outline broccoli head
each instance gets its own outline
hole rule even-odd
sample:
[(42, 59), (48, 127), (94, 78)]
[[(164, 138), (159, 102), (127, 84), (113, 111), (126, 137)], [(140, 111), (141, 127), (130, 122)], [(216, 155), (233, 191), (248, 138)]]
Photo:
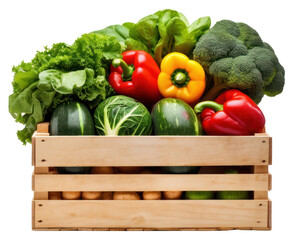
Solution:
[(285, 71), (270, 45), (262, 41), (258, 33), (251, 27), (243, 23), (238, 23), (228, 20), (223, 20), (218, 22), (200, 38), (196, 45), (194, 52), (194, 59), (200, 63), (205, 70), (207, 77), (207, 88), (201, 100), (214, 100), (219, 94), (228, 89), (234, 88), (242, 91), (253, 99), (258, 104), (264, 95), (274, 96), (282, 92), (284, 85), (284, 80)]

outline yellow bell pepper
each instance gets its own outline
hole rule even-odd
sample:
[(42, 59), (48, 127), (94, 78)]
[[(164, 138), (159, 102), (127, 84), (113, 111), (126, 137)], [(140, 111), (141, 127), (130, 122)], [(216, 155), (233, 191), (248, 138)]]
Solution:
[(164, 57), (161, 64), (161, 72), (158, 77), (158, 87), (160, 92), (164, 97), (177, 98), (182, 100), (186, 102), (191, 105), (197, 103), (202, 95), (204, 91), (205, 87), (205, 74), (204, 70), (200, 64), (194, 60), (190, 60), (187, 56), (181, 53), (176, 52), (172, 52)]

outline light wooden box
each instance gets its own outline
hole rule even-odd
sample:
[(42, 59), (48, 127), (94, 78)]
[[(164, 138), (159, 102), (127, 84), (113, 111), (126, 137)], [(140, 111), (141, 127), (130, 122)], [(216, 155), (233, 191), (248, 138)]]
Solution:
[[(253, 136), (123, 136), (116, 137), (102, 136), (48, 136), (49, 123), (41, 123), (32, 138), (32, 162), (34, 169), (32, 184), (34, 195), (32, 206), (32, 230), (227, 230), (234, 229), (271, 230), (271, 202), (268, 197), (268, 192), (271, 188), (271, 176), (268, 172), (268, 167), (271, 163), (271, 137), (264, 133)], [(252, 191), (253, 195), (252, 199), (244, 200), (135, 200), (48, 200), (48, 192), (66, 191), (179, 191), (222, 191), (229, 190)], [(94, 174), (75, 175), (48, 174), (49, 168), (56, 166), (202, 166), (216, 167), (227, 166), (247, 166), (253, 170), (249, 173), (243, 174), (221, 174), (217, 173), (199, 174)]]

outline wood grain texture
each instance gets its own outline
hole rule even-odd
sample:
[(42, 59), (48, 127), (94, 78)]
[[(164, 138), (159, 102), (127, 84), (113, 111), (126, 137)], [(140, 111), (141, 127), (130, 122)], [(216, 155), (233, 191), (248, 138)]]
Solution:
[(49, 133), (49, 122), (45, 122), (37, 124), (37, 133)]
[(268, 228), (268, 209), (269, 201), (265, 200), (171, 200), (169, 201), (155, 200), (146, 201), (142, 200), (109, 201), (83, 200), (62, 201), (54, 200), (34, 200), (35, 208), (35, 228), (54, 228), (58, 227), (63, 228), (141, 228), (237, 228)]
[(255, 191), (268, 191), (269, 187), (269, 174), (180, 174), (102, 174), (78, 175), (42, 174), (33, 175), (34, 190), (37, 191), (197, 191), (195, 190), (202, 191), (240, 190)]
[(270, 137), (266, 136), (115, 136), (117, 137), (104, 136), (35, 136), (35, 165), (38, 166), (188, 166), (251, 165), (268, 165), (270, 158)]

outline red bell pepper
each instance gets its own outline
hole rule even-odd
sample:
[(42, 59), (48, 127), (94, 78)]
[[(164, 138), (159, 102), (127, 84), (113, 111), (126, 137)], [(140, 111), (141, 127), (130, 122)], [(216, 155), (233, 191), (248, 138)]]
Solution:
[(125, 51), (127, 52), (122, 53), (122, 59), (114, 59), (112, 63), (111, 70), (109, 77), (109, 83), (114, 89), (116, 93), (128, 96), (133, 98), (143, 103), (148, 107), (150, 107), (162, 98), (158, 88), (157, 81), (160, 70), (154, 59), (153, 59), (151, 55), (144, 51), (137, 50)]
[(265, 118), (262, 112), (255, 102), (245, 94), (238, 90), (232, 89), (223, 93), (216, 98), (215, 102), (211, 101), (207, 101), (201, 102), (196, 105), (194, 109), (197, 114), (201, 112), (200, 116), (202, 123), (202, 127), (206, 134), (211, 135), (252, 135), (255, 133), (259, 133), (263, 130), (265, 123)]

